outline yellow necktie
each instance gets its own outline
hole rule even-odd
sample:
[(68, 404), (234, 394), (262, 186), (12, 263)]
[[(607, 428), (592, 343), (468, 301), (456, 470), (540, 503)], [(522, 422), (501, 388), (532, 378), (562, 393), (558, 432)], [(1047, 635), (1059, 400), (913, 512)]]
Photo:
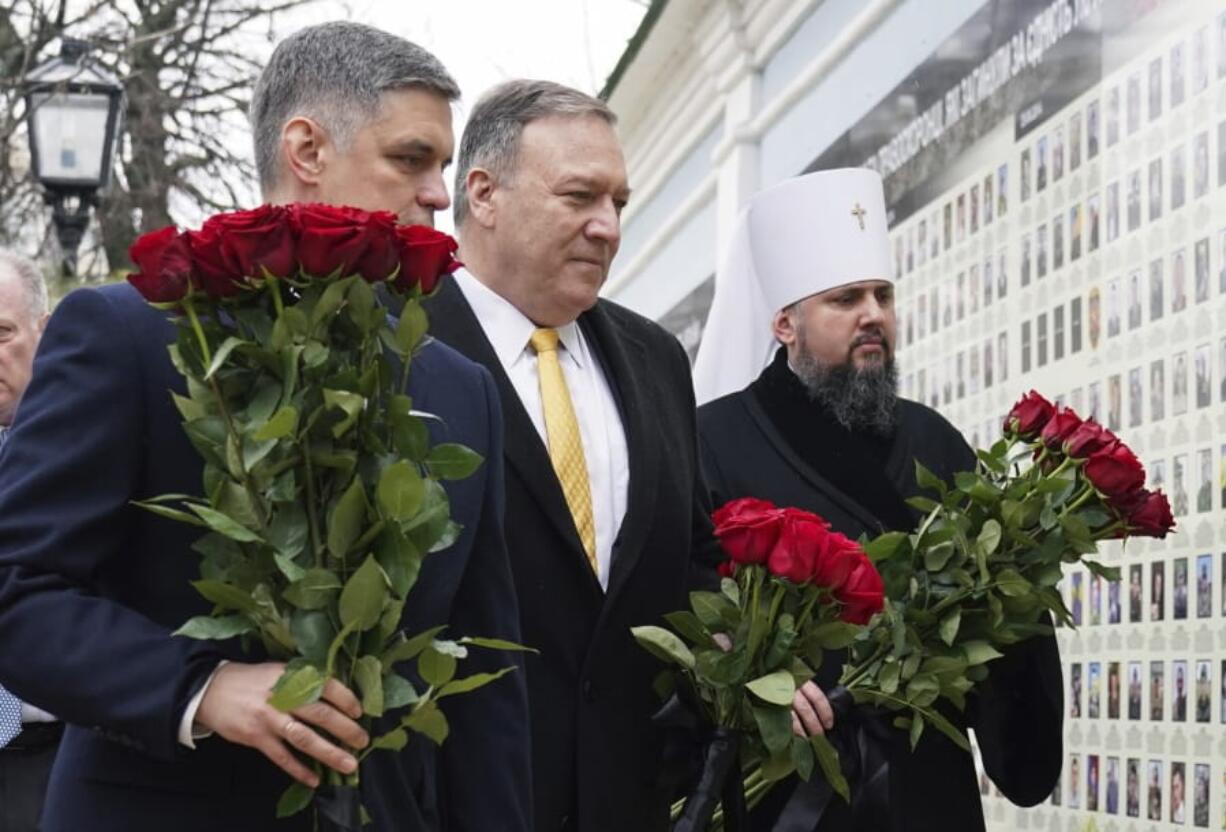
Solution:
[(595, 530), (589, 477), (578, 424), (558, 356), (558, 335), (555, 329), (537, 329), (532, 334), (530, 343), (537, 356), (540, 389), (550, 457), (590, 565), (594, 572), (599, 573), (595, 540)]

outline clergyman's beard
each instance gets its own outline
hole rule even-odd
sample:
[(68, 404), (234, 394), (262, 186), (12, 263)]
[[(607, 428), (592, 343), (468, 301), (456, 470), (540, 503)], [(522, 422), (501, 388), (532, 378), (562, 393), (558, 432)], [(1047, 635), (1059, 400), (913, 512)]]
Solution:
[(792, 368), (813, 401), (826, 408), (840, 425), (851, 431), (867, 431), (881, 435), (892, 434), (896, 423), (897, 371), (893, 356), (887, 351), (882, 361), (857, 368), (849, 356), (846, 361), (835, 365), (825, 365), (814, 359), (802, 341)]

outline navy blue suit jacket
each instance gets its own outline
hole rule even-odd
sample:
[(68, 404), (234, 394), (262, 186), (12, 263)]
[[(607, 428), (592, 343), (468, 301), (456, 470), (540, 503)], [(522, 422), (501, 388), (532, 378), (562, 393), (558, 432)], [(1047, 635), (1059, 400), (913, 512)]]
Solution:
[[(240, 659), (220, 644), (170, 636), (189, 617), (209, 611), (189, 582), (198, 576), (199, 556), (190, 549), (200, 530), (156, 517), (130, 503), (164, 493), (201, 493), (202, 462), (185, 437), (169, 392), (185, 390), (166, 353), (175, 327), (126, 285), (74, 292), (62, 301), (49, 323), (35, 361), (34, 374), (0, 461), (0, 684), (70, 723), (52, 775), (44, 821), (44, 830), (253, 830), (310, 828), (305, 816), (276, 823), (274, 803), (290, 780), (258, 752), (213, 737), (190, 750), (177, 743), (177, 732), (185, 707), (222, 658)], [(514, 655), (486, 652), (463, 663), (465, 673), (518, 663), (521, 671), (445, 704), (453, 732), (441, 749), (415, 735), (402, 753), (374, 752), (363, 765), (364, 801), (379, 830), (529, 830), (532, 821), (527, 705), (522, 665)], [(484, 456), (486, 463), (467, 480), (447, 484), (453, 516), (465, 529), (453, 548), (429, 556), (405, 613), (409, 633), (447, 622), (450, 632), (520, 640), (518, 613), (502, 529), (503, 483), (502, 421), (496, 388), (488, 372), (434, 341), (414, 361), (409, 392), (417, 408), (440, 416), (433, 439), (464, 443)]]

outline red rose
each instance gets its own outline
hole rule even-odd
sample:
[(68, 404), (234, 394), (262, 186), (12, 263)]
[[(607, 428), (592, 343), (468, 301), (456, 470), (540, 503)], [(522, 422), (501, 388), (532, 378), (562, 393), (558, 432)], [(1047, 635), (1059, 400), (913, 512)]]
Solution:
[(779, 536), (767, 559), (769, 572), (798, 584), (806, 583), (813, 579), (817, 559), (826, 538), (830, 533), (828, 524), (816, 515), (796, 509), (784, 510)]
[(864, 557), (853, 569), (842, 589), (836, 595), (836, 599), (845, 604), (840, 617), (846, 622), (863, 625), (867, 624), (874, 615), (883, 609), (884, 599), (884, 586), (881, 578), (875, 567), (868, 558)]
[(222, 298), (232, 296), (238, 293), (244, 275), (228, 261), (223, 244), (222, 234), (214, 224), (211, 228), (207, 222), (200, 231), (189, 231), (184, 235), (190, 249), (200, 287), (211, 298)]
[(396, 290), (403, 293), (408, 291), (414, 286), (419, 286), (422, 293), (427, 294), (433, 291), (442, 276), (453, 272), (462, 265), (453, 257), (459, 245), (448, 235), (425, 226), (399, 226), (395, 229), (399, 244), (400, 272), (393, 285)]
[(736, 564), (730, 560), (719, 564), (717, 568), (717, 573), (722, 577), (731, 578), (735, 578)]
[(864, 559), (865, 555), (859, 544), (840, 533), (831, 531), (826, 534), (815, 561), (812, 581), (815, 585), (826, 588), (837, 594), (845, 584), (854, 568)]
[(129, 256), (140, 272), (128, 275), (128, 280), (147, 301), (158, 303), (176, 302), (184, 298), (192, 288), (193, 266), (190, 250), (185, 238), (173, 225), (145, 234), (138, 238), (129, 249)]
[(279, 206), (264, 205), (256, 209), (219, 214), (209, 218), (201, 229), (200, 241), (209, 258), (229, 272), (231, 277), (262, 277), (262, 268), (279, 277), (286, 277), (294, 272), (296, 264), (295, 243), (286, 210)]
[(1082, 419), (1070, 408), (1058, 408), (1050, 419), (1044, 426), (1040, 435), (1043, 444), (1052, 451), (1061, 451), (1065, 442), (1074, 431), (1083, 424)]
[(744, 498), (728, 502), (714, 513), (715, 533), (729, 557), (737, 563), (762, 563), (766, 561), (779, 535), (784, 513), (769, 502), (752, 498)]
[(1065, 453), (1076, 459), (1084, 459), (1118, 441), (1113, 433), (1092, 420), (1086, 420), (1073, 431), (1067, 438), (1064, 445)]
[(1035, 391), (1032, 390), (1016, 403), (1005, 419), (1003, 427), (1005, 432), (1015, 434), (1022, 439), (1029, 439), (1038, 434), (1051, 418), (1055, 410), (1052, 404)]
[(336, 272), (341, 276), (359, 274), (369, 282), (385, 281), (394, 271), (400, 255), (395, 234), (395, 215), (384, 211), (369, 212), (345, 206), (310, 204), (295, 204), (289, 210), (293, 226), (298, 238), (298, 256), (303, 271), (317, 278), (327, 277)]
[(1127, 518), (1129, 533), (1136, 536), (1163, 538), (1176, 527), (1168, 500), (1162, 492), (1143, 490)]
[(1142, 488), (1145, 480), (1144, 470), (1140, 462), (1128, 447), (1118, 440), (1111, 445), (1092, 454), (1086, 462), (1084, 468), (1086, 477), (1098, 492), (1110, 498), (1125, 498)]

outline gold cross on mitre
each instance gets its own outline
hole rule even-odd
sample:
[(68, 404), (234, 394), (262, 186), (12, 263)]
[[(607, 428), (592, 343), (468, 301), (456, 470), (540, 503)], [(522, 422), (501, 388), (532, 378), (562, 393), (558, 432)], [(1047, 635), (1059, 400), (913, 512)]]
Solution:
[(860, 229), (864, 231), (866, 227), (864, 218), (868, 212), (859, 205), (858, 201), (850, 213), (859, 221)]

